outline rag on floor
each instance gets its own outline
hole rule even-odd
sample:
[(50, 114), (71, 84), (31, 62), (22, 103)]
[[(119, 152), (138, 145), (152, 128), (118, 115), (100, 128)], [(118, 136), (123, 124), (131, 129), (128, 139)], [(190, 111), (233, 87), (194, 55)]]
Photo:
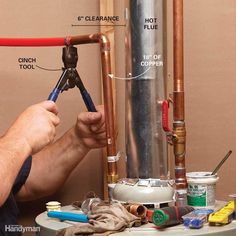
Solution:
[(72, 226), (62, 230), (57, 233), (57, 236), (61, 236), (84, 235), (94, 235), (105, 236), (114, 233), (122, 231), (126, 228), (129, 228), (133, 226), (141, 226), (141, 219), (138, 217), (128, 212), (125, 207), (121, 204), (117, 202), (111, 202), (113, 203), (106, 204), (102, 203), (92, 208), (92, 210), (88, 213), (89, 223), (78, 223)]

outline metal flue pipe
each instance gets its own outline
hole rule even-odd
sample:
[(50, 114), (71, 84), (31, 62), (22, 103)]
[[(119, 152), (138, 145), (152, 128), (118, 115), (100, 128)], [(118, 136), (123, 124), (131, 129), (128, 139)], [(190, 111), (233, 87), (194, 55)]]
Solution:
[(185, 164), (186, 134), (185, 123), (184, 100), (184, 65), (183, 42), (183, 0), (173, 0), (173, 14), (174, 26), (173, 30), (174, 38), (174, 68), (173, 101), (173, 109), (174, 107), (173, 116), (173, 138), (175, 161), (175, 171), (176, 193), (176, 205), (185, 205), (187, 202), (187, 185)]
[[(143, 1), (129, 0), (129, 29), (127, 30), (126, 51), (127, 76), (131, 75), (138, 77), (126, 82), (126, 142), (127, 164), (127, 177), (132, 178), (149, 179), (147, 178), (158, 179), (169, 179), (169, 174), (167, 152), (167, 144), (161, 123), (161, 102), (166, 99), (165, 85), (164, 68), (163, 62), (165, 59), (165, 46), (164, 42), (165, 38), (164, 17), (164, 0), (151, 0)], [(150, 67), (141, 65), (146, 55), (149, 55), (151, 58), (155, 56), (160, 58), (161, 65)], [(158, 29), (154, 30), (148, 30), (144, 28), (144, 24), (149, 21), (150, 16), (158, 22)], [(153, 59), (147, 59), (147, 62), (155, 60)]]
[(114, 183), (118, 180), (117, 167), (117, 159), (116, 142), (116, 138), (114, 120), (112, 82), (109, 76), (111, 73), (110, 45), (109, 39), (107, 37), (107, 36), (101, 33), (96, 33), (98, 34), (93, 34), (77, 36), (71, 36), (56, 38), (0, 38), (0, 46), (8, 46), (13, 47), (17, 46), (28, 47), (36, 47), (55, 46), (87, 44), (96, 43), (100, 43), (101, 58), (102, 70), (103, 84), (103, 88), (104, 104), (106, 125), (107, 145), (108, 168), (107, 179), (108, 183)]

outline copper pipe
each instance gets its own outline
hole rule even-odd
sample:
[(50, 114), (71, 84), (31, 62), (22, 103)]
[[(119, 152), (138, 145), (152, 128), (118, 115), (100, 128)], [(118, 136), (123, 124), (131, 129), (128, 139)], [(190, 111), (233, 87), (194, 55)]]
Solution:
[(106, 124), (107, 145), (108, 167), (108, 174), (107, 179), (108, 183), (114, 183), (118, 181), (117, 167), (116, 154), (117, 156), (116, 145), (116, 138), (114, 120), (113, 100), (112, 87), (112, 82), (109, 76), (111, 73), (110, 45), (109, 40), (105, 34), (97, 33), (99, 34), (94, 34), (79, 36), (67, 37), (66, 42), (70, 45), (85, 44), (96, 43), (100, 43), (101, 58), (102, 70), (104, 98), (104, 104)]
[(127, 210), (127, 211), (136, 216), (142, 218), (146, 218), (147, 212), (147, 208), (144, 206), (140, 204), (134, 204), (130, 203), (132, 204), (124, 205)]
[(173, 13), (174, 27), (173, 31), (174, 37), (174, 68), (173, 101), (173, 109), (174, 107), (173, 116), (173, 138), (175, 161), (175, 178), (177, 194), (177, 205), (178, 203), (178, 193), (183, 196), (184, 194), (186, 197), (187, 181), (186, 177), (185, 160), (186, 133), (185, 125), (184, 103), (184, 65), (183, 42), (183, 0), (173, 0)]

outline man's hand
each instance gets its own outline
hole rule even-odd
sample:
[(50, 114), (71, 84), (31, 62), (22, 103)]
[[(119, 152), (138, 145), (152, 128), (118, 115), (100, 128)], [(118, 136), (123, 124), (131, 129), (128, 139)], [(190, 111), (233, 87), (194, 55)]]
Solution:
[(98, 112), (83, 112), (79, 114), (77, 120), (75, 128), (76, 133), (77, 137), (81, 140), (82, 144), (88, 149), (104, 147), (106, 144), (106, 133), (105, 126), (104, 107), (102, 106), (97, 106), (96, 108)]
[[(106, 145), (105, 119), (103, 106), (99, 106), (97, 108), (98, 112), (83, 112), (78, 115), (76, 124), (61, 137), (57, 141), (53, 143), (34, 155), (30, 174), (25, 184), (17, 195), (17, 200), (31, 200), (51, 194), (60, 188), (65, 182), (68, 177), (75, 168), (84, 158), (90, 149), (102, 147)], [(51, 175), (43, 175), (42, 172), (47, 172)], [(51, 170), (53, 165), (53, 171)]]
[(55, 128), (59, 123), (60, 121), (57, 115), (58, 111), (55, 103), (50, 101), (45, 101), (38, 104), (31, 106), (24, 111), (17, 119), (7, 132), (5, 136), (6, 138), (22, 142), (22, 145), (25, 145), (25, 148), (27, 148), (28, 154), (33, 154), (39, 151), (47, 145), (52, 142), (55, 136)]

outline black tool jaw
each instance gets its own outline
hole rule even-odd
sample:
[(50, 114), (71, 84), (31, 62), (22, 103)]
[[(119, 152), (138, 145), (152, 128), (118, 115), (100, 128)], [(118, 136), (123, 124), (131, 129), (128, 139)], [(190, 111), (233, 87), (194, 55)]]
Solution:
[(66, 69), (71, 68), (76, 68), (78, 60), (78, 57), (77, 48), (73, 46), (65, 46), (67, 47), (63, 47), (62, 59), (64, 64), (64, 66)]

